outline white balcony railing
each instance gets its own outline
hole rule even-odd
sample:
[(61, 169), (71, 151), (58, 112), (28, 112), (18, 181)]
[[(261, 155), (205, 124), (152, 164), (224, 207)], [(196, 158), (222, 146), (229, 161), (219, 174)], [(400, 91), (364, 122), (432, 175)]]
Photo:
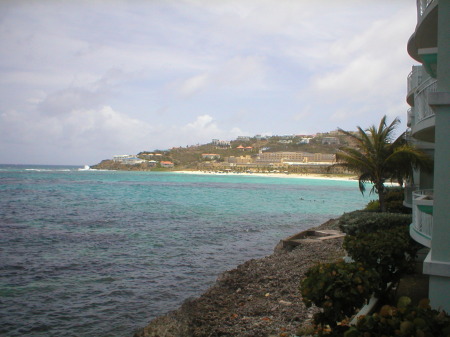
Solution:
[(413, 204), (413, 192), (417, 190), (418, 189), (417, 185), (409, 183), (404, 186), (404, 198), (403, 205), (406, 207), (412, 208)]
[(422, 80), (422, 66), (413, 66), (412, 69), (407, 78), (407, 90), (408, 94), (412, 92), (415, 88), (417, 88)]
[(426, 9), (436, 0), (417, 0), (417, 9), (418, 23), (426, 11)]
[(429, 117), (434, 116), (435, 113), (428, 103), (428, 95), (432, 92), (436, 92), (437, 88), (437, 80), (435, 79), (429, 78), (421, 84), (420, 89), (419, 87), (415, 95), (414, 104), (414, 108), (415, 116), (414, 120), (416, 124)]
[(415, 124), (415, 115), (414, 110), (413, 108), (409, 108), (407, 111), (407, 127), (410, 127)]
[(413, 204), (412, 211), (412, 218), (413, 222), (411, 226), (411, 234), (413, 238), (418, 242), (428, 247), (431, 247), (432, 232), (433, 224), (433, 190), (419, 190), (412, 193), (413, 198), (412, 203)]

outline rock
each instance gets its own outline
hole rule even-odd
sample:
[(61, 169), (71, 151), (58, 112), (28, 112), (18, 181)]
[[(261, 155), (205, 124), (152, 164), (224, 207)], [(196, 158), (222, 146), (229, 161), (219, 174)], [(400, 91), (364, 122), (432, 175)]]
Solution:
[(285, 300), (280, 300), (278, 303), (288, 306), (291, 306), (292, 304), (292, 302), (284, 301)]
[(303, 322), (311, 320), (313, 314), (317, 312), (316, 308), (306, 308), (301, 299), (301, 295), (298, 289), (300, 281), (309, 267), (319, 262), (332, 261), (345, 255), (342, 249), (342, 237), (320, 243), (305, 243), (289, 252), (276, 253), (261, 259), (248, 261), (234, 269), (221, 274), (214, 285), (198, 298), (187, 301), (177, 310), (155, 319), (147, 326), (136, 333), (133, 337), (213, 337), (220, 336), (263, 337), (285, 334), (286, 336), (295, 335), (297, 329)]

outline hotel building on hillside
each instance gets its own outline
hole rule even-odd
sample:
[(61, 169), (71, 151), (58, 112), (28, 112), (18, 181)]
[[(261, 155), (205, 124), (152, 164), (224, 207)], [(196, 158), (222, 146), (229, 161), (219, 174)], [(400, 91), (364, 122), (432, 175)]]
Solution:
[(309, 163), (313, 162), (320, 163), (326, 163), (331, 164), (335, 163), (336, 158), (335, 154), (316, 153), (300, 152), (264, 152), (260, 151), (256, 158), (256, 163), (279, 163), (288, 162)]
[(408, 136), (411, 142), (434, 157), (434, 171), (431, 175), (423, 172), (415, 172), (413, 184), (409, 184), (406, 189), (404, 204), (413, 208), (413, 222), (410, 227), (410, 233), (412, 238), (430, 249), (423, 265), (423, 273), (429, 275), (429, 297), (433, 308), (440, 309), (450, 312), (450, 0), (417, 0), (417, 24), (414, 31), (407, 44), (407, 49), (410, 56), (422, 65), (414, 66), (408, 78), (408, 86), (407, 101), (411, 107), (408, 113)]

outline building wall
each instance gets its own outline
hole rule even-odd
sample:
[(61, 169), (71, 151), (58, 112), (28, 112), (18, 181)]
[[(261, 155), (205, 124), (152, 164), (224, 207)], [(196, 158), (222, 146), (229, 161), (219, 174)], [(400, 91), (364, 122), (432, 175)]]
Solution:
[[(434, 116), (424, 121), (429, 122), (429, 128), (432, 132), (431, 142), (434, 140), (434, 168), (433, 177), (434, 193), (430, 252), (424, 262), (424, 273), (430, 275), (429, 296), (432, 307), (450, 312), (450, 214), (449, 210), (450, 198), (450, 75), (450, 0), (434, 0), (425, 4), (430, 6), (424, 12), (426, 16), (437, 9), (437, 21), (430, 15), (425, 21), (419, 16), (420, 23), (416, 26), (415, 37), (420, 33), (437, 31), (437, 46), (424, 46), (427, 48), (436, 47), (437, 65), (435, 73), (433, 63), (423, 55), (424, 50), (420, 49), (425, 47), (419, 45), (425, 41), (410, 40), (418, 44), (412, 46), (408, 43), (410, 54), (415, 58), (414, 53), (417, 51), (422, 63), (427, 66), (427, 72), (436, 78), (436, 87), (426, 95), (426, 105), (413, 107), (417, 116), (431, 108)], [(424, 189), (425, 185), (429, 184), (430, 177), (420, 174), (419, 189)], [(417, 121), (411, 120), (412, 130)], [(434, 41), (433, 36), (426, 41)], [(423, 139), (418, 132), (416, 136)]]
[(300, 162), (304, 163), (313, 162), (330, 162), (330, 163), (335, 161), (335, 155), (333, 154), (312, 153), (304, 152), (265, 152), (259, 154), (259, 156), (256, 160), (256, 162), (261, 163), (270, 163), (293, 162)]

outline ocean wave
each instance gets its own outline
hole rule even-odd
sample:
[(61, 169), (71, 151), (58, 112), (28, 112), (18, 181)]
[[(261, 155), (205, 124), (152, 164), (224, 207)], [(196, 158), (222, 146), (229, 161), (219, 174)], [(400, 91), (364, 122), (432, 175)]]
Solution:
[(67, 172), (76, 171), (73, 169), (42, 169), (32, 168), (23, 169), (26, 171), (45, 172)]

